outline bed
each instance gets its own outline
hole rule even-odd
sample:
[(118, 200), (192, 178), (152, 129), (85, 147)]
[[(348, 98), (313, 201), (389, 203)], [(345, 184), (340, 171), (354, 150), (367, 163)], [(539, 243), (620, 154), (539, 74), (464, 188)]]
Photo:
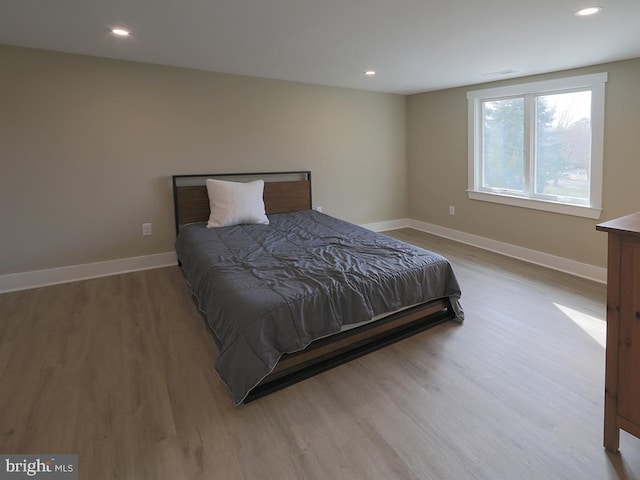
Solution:
[[(289, 172), (173, 176), (177, 256), (195, 300), (219, 348), (216, 370), (229, 389), (235, 405), (245, 403), (445, 321), (463, 321), (464, 315), (459, 302), (461, 292), (451, 265), (444, 257), (313, 210), (311, 198), (311, 171)], [(214, 211), (222, 210), (222, 203), (213, 203), (218, 188), (256, 189), (259, 183), (263, 216), (247, 223), (235, 221), (212, 225)], [(253, 202), (259, 194), (252, 193)]]

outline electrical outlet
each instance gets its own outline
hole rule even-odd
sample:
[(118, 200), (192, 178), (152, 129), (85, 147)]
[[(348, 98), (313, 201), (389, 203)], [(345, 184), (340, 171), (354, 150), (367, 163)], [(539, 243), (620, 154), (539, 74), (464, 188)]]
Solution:
[(455, 206), (451, 205), (449, 205), (449, 215), (455, 215)]
[(152, 235), (152, 224), (150, 223), (143, 223), (142, 226), (142, 235), (144, 236), (148, 236)]

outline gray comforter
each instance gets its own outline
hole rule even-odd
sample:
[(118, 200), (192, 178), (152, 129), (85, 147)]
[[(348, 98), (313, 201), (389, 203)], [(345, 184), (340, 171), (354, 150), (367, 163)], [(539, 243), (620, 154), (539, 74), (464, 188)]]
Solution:
[(182, 227), (176, 242), (176, 250), (188, 282), (209, 325), (219, 340), (221, 348), (215, 368), (231, 392), (236, 405), (242, 402), (251, 389), (272, 371), (282, 354), (301, 350), (314, 340), (338, 332), (343, 325), (369, 320), (375, 316), (439, 298), (448, 297), (458, 320), (463, 321), (463, 312), (459, 303), (460, 289), (451, 266), (444, 257), (312, 210), (270, 216), (270, 225), (245, 225), (212, 229), (205, 228), (205, 223), (195, 223)]

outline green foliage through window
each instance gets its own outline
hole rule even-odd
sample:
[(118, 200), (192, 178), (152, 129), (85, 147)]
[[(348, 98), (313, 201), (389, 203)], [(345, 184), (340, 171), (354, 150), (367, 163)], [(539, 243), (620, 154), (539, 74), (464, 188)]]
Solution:
[(602, 209), (602, 189), (605, 95), (605, 86), (608, 76), (605, 72), (577, 76), (503, 85), (467, 92), (469, 136), (468, 185), (467, 191), (470, 199), (598, 219)]
[[(494, 100), (482, 101), (482, 188), (511, 192), (522, 192), (526, 190), (528, 176), (535, 184), (534, 189), (535, 195), (567, 198), (583, 201), (589, 201), (589, 181), (591, 134), (590, 115), (591, 91), (581, 91), (548, 95), (534, 95)], [(528, 109), (533, 109), (533, 128), (526, 129)], [(531, 139), (530, 143), (525, 141), (528, 134)]]

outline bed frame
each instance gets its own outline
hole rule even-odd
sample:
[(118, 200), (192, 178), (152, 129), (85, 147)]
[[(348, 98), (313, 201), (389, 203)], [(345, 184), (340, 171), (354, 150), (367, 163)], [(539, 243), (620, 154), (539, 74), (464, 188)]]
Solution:
[[(260, 384), (253, 388), (243, 402), (246, 403), (373, 351), (424, 330), (454, 318), (454, 313), (448, 299), (440, 299), (424, 304), (418, 305), (375, 321), (314, 341), (306, 349), (290, 354), (284, 354), (275, 368)], [(240, 181), (249, 181), (260, 178), (265, 181), (264, 196), (266, 214), (284, 213), (312, 209), (311, 180), (311, 171), (293, 171), (285, 172), (195, 175), (173, 175), (173, 188), (176, 235), (182, 225), (193, 222), (206, 221), (209, 216), (209, 202), (205, 184), (207, 178)], [(216, 343), (220, 346), (215, 334)]]

